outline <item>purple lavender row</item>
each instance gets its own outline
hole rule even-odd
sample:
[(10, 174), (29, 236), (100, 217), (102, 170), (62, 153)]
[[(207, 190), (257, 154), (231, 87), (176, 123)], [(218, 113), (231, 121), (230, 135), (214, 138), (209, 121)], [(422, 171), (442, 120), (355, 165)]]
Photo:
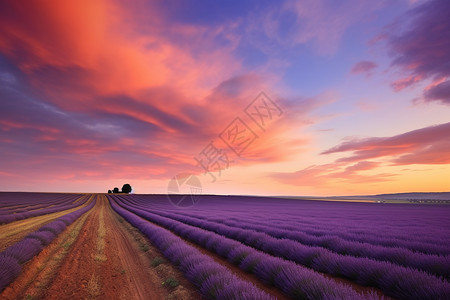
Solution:
[(0, 253), (0, 291), (16, 279), (21, 272), (21, 264), (25, 263), (42, 251), (44, 247), (51, 243), (64, 229), (85, 213), (94, 207), (96, 201), (94, 200), (87, 206), (58, 218), (51, 222), (43, 226), (36, 231), (27, 235), (24, 239), (10, 246)]
[(11, 223), (11, 222), (29, 218), (43, 215), (57, 212), (78, 207), (86, 203), (88, 197), (82, 200), (84, 201), (80, 201), (76, 203), (71, 203), (63, 205), (57, 206), (57, 205), (42, 209), (22, 212), (11, 213), (0, 215), (0, 225), (3, 224)]
[[(315, 240), (313, 243), (319, 245), (324, 244), (328, 244), (331, 239), (333, 244), (341, 240), (343, 243), (352, 242), (369, 246), (388, 248), (394, 251), (398, 248), (408, 249), (412, 252), (419, 252), (424, 254), (439, 255), (450, 255), (450, 244), (443, 241), (433, 243), (429, 242), (415, 241), (406, 241), (403, 239), (392, 239), (371, 237), (370, 234), (351, 234), (344, 232), (337, 232), (337, 229), (330, 228), (327, 233), (323, 232), (319, 233), (313, 230), (308, 230), (299, 224), (295, 225), (282, 225), (271, 222), (265, 218), (260, 218), (265, 221), (251, 221), (250, 218), (236, 218), (230, 217), (226, 218), (218, 217), (207, 217), (216, 213), (207, 210), (196, 212), (195, 214), (191, 213), (177, 212), (179, 214), (212, 221), (218, 223), (223, 223), (232, 226), (237, 223), (240, 228), (243, 221), (246, 223), (245, 227), (250, 226), (266, 226), (270, 224), (272, 228), (276, 227), (277, 229), (294, 234), (298, 234), (304, 237), (305, 243), (309, 244), (308, 239)], [(286, 221), (285, 224), (290, 223)]]
[[(411, 228), (411, 222), (418, 223), (418, 220), (412, 219), (407, 219), (408, 231), (413, 232), (416, 236), (415, 240), (409, 237), (404, 229), (405, 223), (399, 223), (398, 225), (405, 236), (403, 239), (389, 238), (386, 229), (380, 228), (379, 223), (371, 225), (377, 230), (384, 233), (385, 237), (376, 237), (371, 233), (365, 232), (348, 234), (349, 227), (358, 227), (347, 223), (340, 216), (338, 222), (345, 223), (347, 230), (338, 231), (336, 223), (330, 223), (330, 227), (327, 231), (314, 229), (320, 224), (309, 230), (303, 225), (292, 222), (282, 213), (274, 207), (270, 208), (269, 212), (259, 218), (265, 222), (257, 222), (257, 224), (269, 224), (280, 229), (284, 229), (298, 232), (300, 231), (313, 236), (324, 236), (327, 238), (337, 237), (345, 240), (361, 242), (383, 247), (396, 248), (400, 247), (408, 249), (415, 252), (420, 252), (425, 254), (450, 255), (450, 249), (449, 244), (444, 238), (438, 239), (439, 236), (434, 237), (432, 242), (423, 242), (428, 240), (427, 237), (431, 235), (431, 228), (424, 226), (425, 234)], [(205, 214), (218, 213), (226, 214), (224, 217), (215, 217), (216, 222), (221, 222), (232, 219), (232, 211), (223, 213), (224, 210), (212, 209), (208, 206), (195, 207), (197, 212), (194, 217), (205, 219)], [(446, 224), (446, 217), (442, 216), (439, 219), (434, 208), (424, 207), (422, 212), (423, 218), (428, 214), (438, 219), (441, 231), (440, 235), (445, 237), (446, 235), (441, 224)], [(246, 211), (252, 211), (252, 214), (241, 214), (239, 221), (244, 220), (247, 222), (255, 215), (254, 209), (241, 204), (236, 208)], [(153, 207), (163, 209), (167, 211), (172, 208), (166, 202), (151, 197)], [(133, 200), (137, 203), (149, 203), (149, 196), (135, 196)], [(270, 215), (283, 215), (284, 222), (275, 223), (269, 220)], [(373, 207), (358, 205), (358, 208), (367, 210), (372, 215), (372, 219), (379, 216), (372, 212)], [(444, 209), (440, 208), (441, 211), (448, 211), (448, 208)], [(296, 203), (300, 207), (304, 203)], [(290, 207), (292, 212), (296, 210), (292, 207)], [(266, 199), (263, 204), (268, 204)], [(321, 202), (320, 207), (324, 207)], [(346, 208), (350, 205), (346, 203)], [(331, 215), (336, 216), (336, 212)], [(231, 203), (227, 205), (233, 206)], [(184, 212), (176, 212), (181, 214)], [(278, 206), (282, 205), (278, 203)], [(217, 204), (217, 202), (212, 203)]]
[(220, 234), (226, 232), (230, 238), (234, 238), (239, 235), (250, 235), (256, 232), (264, 233), (274, 238), (296, 241), (304, 245), (321, 247), (340, 254), (358, 257), (365, 257), (380, 261), (387, 261), (392, 263), (425, 271), (429, 273), (446, 278), (450, 277), (450, 255), (430, 255), (416, 252), (403, 248), (400, 243), (396, 248), (391, 248), (353, 241), (349, 241), (333, 236), (322, 236), (320, 237), (308, 235), (304, 233), (278, 229), (270, 225), (252, 225), (243, 220), (239, 222), (235, 221), (223, 221), (223, 224), (211, 221), (203, 220), (198, 217), (191, 217), (185, 214), (178, 214), (168, 213), (157, 210), (152, 211), (156, 213), (192, 225), (216, 232)]
[[(288, 296), (295, 299), (380, 299), (376, 294), (372, 293), (361, 295), (356, 292), (350, 287), (336, 282), (316, 272), (298, 265), (292, 262), (263, 253), (236, 241), (202, 229), (194, 227), (129, 206), (119, 199), (122, 197), (111, 196), (112, 202), (116, 201), (122, 209), (126, 209), (145, 219), (170, 229), (184, 238), (188, 239), (205, 248), (216, 253), (225, 258), (230, 262), (237, 265), (246, 272), (251, 272), (263, 282), (266, 284), (273, 285), (281, 290)], [(191, 264), (196, 265), (202, 261), (192, 261)]]
[(47, 195), (40, 195), (32, 198), (29, 196), (25, 199), (20, 197), (20, 195), (15, 195), (13, 194), (8, 197), (0, 197), (0, 205), (2, 206), (0, 209), (0, 214), (9, 213), (16, 213), (26, 211), (34, 210), (44, 208), (51, 206), (58, 206), (72, 204), (76, 200), (82, 196), (80, 195), (76, 195), (56, 194), (51, 196)]
[[(450, 240), (448, 237), (448, 232), (441, 225), (447, 223), (444, 221), (440, 223), (441, 229), (432, 231), (429, 227), (424, 226), (417, 230), (414, 226), (407, 224), (411, 233), (405, 232), (403, 228), (404, 224), (398, 223), (395, 228), (384, 226), (378, 226), (371, 225), (371, 230), (365, 228), (351, 220), (346, 220), (340, 219), (336, 221), (324, 220), (317, 220), (317, 224), (307, 224), (294, 220), (275, 221), (262, 217), (250, 219), (246, 217), (225, 218), (229, 220), (233, 219), (237, 221), (243, 218), (250, 222), (253, 222), (261, 224), (269, 222), (278, 226), (283, 229), (290, 230), (297, 230), (301, 229), (304, 233), (317, 236), (329, 235), (330, 230), (333, 230), (334, 234), (349, 239), (371, 237), (376, 240), (384, 240), (387, 245), (394, 245), (398, 243), (407, 243), (413, 241), (413, 243), (421, 243), (427, 248), (429, 244), (437, 243), (438, 244), (449, 244)], [(450, 249), (448, 247), (446, 252), (450, 253)], [(355, 231), (349, 228), (357, 228)], [(326, 222), (326, 226), (322, 225)], [(265, 219), (265, 222), (260, 221)]]
[[(310, 245), (325, 246), (329, 245), (331, 250), (345, 254), (351, 254), (357, 256), (368, 256), (367, 249), (374, 254), (372, 258), (391, 261), (404, 265), (408, 265), (408, 261), (413, 262), (413, 266), (430, 271), (434, 268), (427, 267), (427, 265), (433, 265), (439, 258), (434, 258), (430, 260), (430, 256), (423, 255), (418, 253), (415, 258), (410, 257), (410, 253), (421, 252), (424, 254), (447, 255), (450, 253), (450, 248), (448, 243), (432, 244), (427, 243), (409, 242), (402, 240), (389, 240), (388, 244), (386, 240), (375, 240), (370, 243), (364, 242), (364, 238), (360, 234), (356, 235), (346, 235), (347, 239), (334, 235), (336, 229), (328, 230), (327, 234), (318, 236), (304, 232), (304, 228), (298, 225), (290, 227), (272, 223), (268, 221), (268, 213), (266, 218), (261, 218), (265, 222), (255, 222), (249, 221), (251, 215), (245, 214), (246, 218), (233, 218), (231, 214), (226, 212), (228, 218), (220, 217), (207, 217), (217, 213), (217, 210), (212, 211), (201, 207), (194, 213), (187, 213), (179, 210), (176, 215), (184, 215), (206, 220), (211, 220), (233, 226), (237, 223), (237, 227), (243, 227), (247, 229), (252, 229), (261, 230), (269, 224), (271, 228), (275, 227), (279, 230), (283, 231), (282, 234), (288, 236), (280, 236), (280, 231), (276, 237), (286, 237)], [(353, 253), (347, 253), (346, 248), (350, 248)], [(166, 208), (171, 208), (166, 203)], [(408, 256), (404, 262), (404, 256)], [(444, 270), (444, 273), (436, 273), (446, 275)], [(290, 223), (285, 220), (285, 224)], [(290, 228), (290, 230), (285, 230), (285, 228)], [(352, 246), (350, 243), (356, 243)], [(442, 258), (448, 261), (448, 258)], [(233, 224), (232, 220), (235, 220)], [(399, 249), (404, 248), (405, 250)], [(255, 226), (260, 225), (260, 227)]]
[(147, 236), (164, 255), (168, 259), (177, 266), (194, 285), (198, 287), (202, 295), (208, 299), (274, 299), (274, 298), (259, 289), (251, 283), (244, 281), (233, 275), (231, 271), (217, 263), (211, 258), (201, 253), (193, 247), (188, 245), (181, 239), (169, 231), (144, 220), (136, 215), (116, 204), (112, 197), (108, 195), (112, 207), (116, 212)]
[[(352, 233), (346, 232), (344, 228), (340, 231), (331, 227), (328, 231), (320, 231), (297, 225), (293, 226), (276, 226), (280, 229), (283, 229), (294, 232), (299, 232), (311, 236), (333, 238), (335, 237), (343, 240), (360, 242), (370, 244), (376, 246), (381, 246), (391, 248), (395, 248), (399, 247), (411, 250), (411, 251), (418, 252), (425, 254), (446, 255), (450, 255), (450, 246), (448, 242), (442, 241), (438, 241), (432, 242), (428, 239), (419, 240), (415, 239), (408, 240), (391, 237), (387, 235), (383, 237), (373, 235), (368, 232)], [(424, 233), (417, 232), (412, 229), (406, 229), (412, 232), (416, 232), (419, 237), (423, 237)], [(387, 229), (379, 228), (378, 230), (385, 233)], [(266, 224), (269, 222), (258, 222), (256, 224)]]
[[(305, 244), (310, 238), (312, 243), (319, 245), (326, 245), (331, 240), (338, 241), (342, 241), (342, 243), (352, 243), (363, 244), (369, 246), (380, 247), (390, 249), (402, 248), (414, 252), (433, 255), (450, 255), (450, 243), (446, 242), (436, 242), (434, 243), (422, 241), (408, 241), (401, 239), (397, 239), (385, 237), (378, 237), (372, 236), (368, 233), (346, 233), (343, 229), (340, 233), (339, 231), (331, 228), (327, 233), (322, 233), (318, 234), (302, 227), (300, 224), (296, 226), (282, 226), (267, 220), (255, 222), (244, 218), (238, 220), (234, 218), (230, 218), (227, 220), (217, 219), (213, 217), (208, 218), (202, 217), (202, 219), (209, 220), (218, 223), (223, 223), (232, 226), (241, 222), (245, 221), (247, 229), (263, 227), (270, 223), (272, 228), (276, 228), (288, 234), (298, 234), (304, 237)], [(190, 214), (189, 216), (201, 218), (198, 214)], [(204, 214), (213, 215), (212, 211)], [(380, 228), (381, 231), (386, 230)]]
[[(416, 241), (434, 243), (449, 243), (450, 231), (442, 225), (450, 223), (450, 207), (438, 207), (407, 205), (380, 205), (368, 203), (343, 203), (339, 204), (331, 203), (306, 203), (307, 201), (294, 202), (276, 199), (262, 199), (256, 208), (250, 206), (246, 197), (242, 197), (241, 203), (237, 204), (227, 203), (233, 210), (227, 210), (224, 214), (220, 214), (222, 207), (215, 207), (218, 203), (213, 199), (217, 196), (211, 196), (211, 202), (209, 197), (201, 201), (196, 210), (213, 210), (224, 219), (231, 218), (235, 212), (241, 219), (257, 218), (278, 226), (298, 228), (301, 226), (302, 232), (306, 230), (313, 235), (323, 235), (340, 231), (344, 233), (361, 234), (368, 237), (385, 238), (409, 241)], [(251, 215), (241, 213), (249, 210), (253, 211)], [(276, 213), (268, 214), (267, 211)], [(408, 230), (403, 230), (406, 225)]]
[(0, 192), (0, 211), (8, 211), (12, 212), (16, 209), (27, 209), (30, 207), (37, 207), (40, 205), (50, 205), (55, 204), (57, 205), (70, 203), (80, 197), (80, 195), (74, 194), (66, 194), (32, 193), (5, 192), (4, 192)]
[[(241, 214), (246, 219), (254, 216), (265, 221), (282, 226), (289, 223), (293, 226), (300, 226), (304, 229), (310, 227), (315, 235), (329, 234), (330, 230), (334, 231), (342, 229), (346, 232), (357, 233), (362, 233), (367, 236), (396, 238), (395, 239), (428, 241), (435, 243), (449, 242), (450, 230), (441, 225), (450, 223), (450, 207), (444, 206), (403, 205), (391, 204), (381, 205), (370, 203), (334, 203), (307, 201), (298, 201), (278, 199), (260, 198), (256, 207), (255, 201), (251, 201), (246, 197), (239, 197), (239, 201), (228, 201), (238, 197), (228, 197), (204, 196), (196, 208), (200, 210), (204, 208), (217, 211), (220, 216), (220, 210), (225, 207), (216, 205), (221, 203), (214, 198), (226, 199), (229, 210), (222, 216), (228, 219), (233, 212), (252, 210), (252, 215)], [(267, 211), (278, 212), (274, 214), (268, 214)], [(408, 226), (408, 231), (404, 231), (404, 226)]]
[[(447, 280), (433, 276), (422, 271), (396, 265), (391, 263), (364, 258), (359, 258), (337, 254), (323, 248), (306, 246), (294, 241), (273, 238), (264, 233), (239, 231), (234, 229), (230, 232), (226, 231), (217, 232), (224, 236), (230, 237), (247, 245), (253, 247), (269, 254), (287, 259), (312, 268), (318, 271), (356, 281), (359, 284), (378, 287), (387, 295), (401, 299), (441, 299), (450, 294), (450, 285)], [(184, 229), (192, 226), (147, 211), (142, 207), (138, 208), (127, 205), (128, 209), (163, 226), (182, 234)]]
[[(258, 198), (257, 202), (251, 201), (252, 197), (233, 197), (203, 196), (196, 207), (198, 211), (204, 210), (215, 211), (223, 219), (227, 219), (235, 213), (241, 212), (240, 216), (246, 218), (255, 218), (282, 226), (292, 220), (291, 224), (298, 227), (300, 224), (304, 229), (310, 226), (314, 231), (314, 235), (328, 234), (330, 230), (343, 229), (347, 232), (369, 234), (370, 236), (387, 237), (406, 240), (430, 241), (431, 243), (449, 241), (450, 231), (441, 225), (450, 222), (449, 207), (427, 207), (411, 205), (380, 205), (369, 203), (329, 203), (309, 201), (297, 201), (282, 199)], [(162, 197), (165, 201), (154, 202), (156, 196), (146, 196), (134, 195), (141, 201), (152, 201), (154, 209), (157, 205), (164, 209), (171, 208), (166, 198)], [(412, 233), (406, 232), (402, 228), (406, 224)], [(241, 213), (251, 210), (251, 215)], [(268, 211), (277, 213), (268, 215)]]

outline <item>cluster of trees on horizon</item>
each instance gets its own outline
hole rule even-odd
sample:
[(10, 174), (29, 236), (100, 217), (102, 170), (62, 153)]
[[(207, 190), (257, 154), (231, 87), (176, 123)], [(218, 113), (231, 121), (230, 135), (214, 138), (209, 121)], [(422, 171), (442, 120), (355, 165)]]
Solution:
[(112, 190), (108, 190), (108, 193), (130, 193), (132, 190), (132, 188), (130, 184), (126, 183), (127, 184), (124, 184), (121, 191), (119, 191), (118, 187), (116, 187)]

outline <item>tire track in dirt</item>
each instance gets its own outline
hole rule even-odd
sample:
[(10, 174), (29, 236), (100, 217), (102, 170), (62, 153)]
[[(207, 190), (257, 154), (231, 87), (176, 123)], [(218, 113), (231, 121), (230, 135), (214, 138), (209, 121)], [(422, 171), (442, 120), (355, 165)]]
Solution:
[[(104, 211), (104, 222), (106, 230), (106, 246), (105, 253), (108, 260), (106, 263), (113, 269), (106, 273), (102, 283), (105, 289), (104, 299), (112, 299), (119, 296), (124, 299), (163, 299), (167, 297), (168, 293), (161, 285), (160, 280), (155, 273), (152, 273), (148, 262), (143, 253), (131, 240), (128, 233), (119, 221), (109, 204), (105, 196), (102, 196), (102, 203)], [(123, 289), (119, 293), (113, 291)], [(112, 290), (112, 293), (107, 292)]]
[[(160, 279), (152, 276), (149, 264), (142, 255), (142, 251), (138, 247), (134, 247), (125, 229), (121, 225), (110, 207), (105, 195), (98, 195), (97, 202), (80, 233), (69, 254), (62, 264), (55, 279), (49, 286), (43, 297), (46, 299), (165, 299), (169, 293), (161, 285)], [(104, 249), (100, 251), (98, 245), (103, 240), (105, 244)], [(104, 235), (99, 235), (100, 226), (104, 226)]]

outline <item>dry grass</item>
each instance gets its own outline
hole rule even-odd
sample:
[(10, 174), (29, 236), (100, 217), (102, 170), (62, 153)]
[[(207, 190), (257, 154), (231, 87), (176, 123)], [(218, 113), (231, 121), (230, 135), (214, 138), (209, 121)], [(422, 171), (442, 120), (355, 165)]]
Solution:
[(96, 276), (94, 275), (92, 275), (89, 281), (87, 286), (88, 292), (91, 298), (95, 298), (99, 296), (101, 293), (101, 287)]
[(103, 262), (107, 260), (107, 258), (105, 254), (105, 243), (106, 229), (104, 221), (104, 216), (103, 211), (104, 209), (102, 208), (99, 214), (99, 225), (97, 239), (97, 252), (94, 258), (95, 260), (99, 262)]

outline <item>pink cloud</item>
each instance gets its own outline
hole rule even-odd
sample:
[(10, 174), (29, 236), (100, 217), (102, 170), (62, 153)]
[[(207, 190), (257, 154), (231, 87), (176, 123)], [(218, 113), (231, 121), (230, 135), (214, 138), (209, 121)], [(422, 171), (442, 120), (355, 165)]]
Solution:
[(410, 76), (403, 78), (397, 80), (391, 83), (391, 87), (395, 90), (394, 91), (398, 92), (421, 81), (422, 81), (423, 77), (418, 75), (414, 75), (416, 76)]
[[(390, 137), (377, 137), (361, 139), (354, 139), (343, 143), (321, 153), (322, 154), (328, 154), (346, 152), (351, 152), (354, 154), (337, 160), (343, 162), (351, 162), (376, 158), (389, 157), (391, 161), (397, 164), (443, 164), (450, 163), (450, 142), (449, 138), (450, 134), (450, 122), (442, 124), (423, 128)], [(448, 154), (442, 156), (444, 152)]]
[(374, 70), (377, 66), (377, 64), (371, 61), (361, 61), (357, 63), (352, 67), (351, 72), (354, 74), (366, 74), (366, 76), (370, 76)]

